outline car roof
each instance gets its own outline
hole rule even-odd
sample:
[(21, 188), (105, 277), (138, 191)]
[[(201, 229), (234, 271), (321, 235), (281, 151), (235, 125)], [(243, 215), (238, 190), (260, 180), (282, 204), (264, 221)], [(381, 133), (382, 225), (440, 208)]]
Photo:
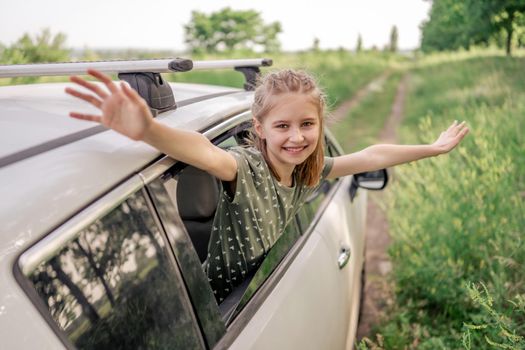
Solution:
[[(92, 128), (92, 124), (66, 117), (70, 111), (81, 111), (89, 113), (98, 114), (98, 110), (90, 105), (68, 95), (64, 91), (65, 87), (73, 85), (65, 83), (7, 86), (0, 87), (0, 137), (1, 143), (0, 154), (1, 158), (34, 146), (87, 129)], [(216, 86), (180, 83), (171, 85), (178, 102), (184, 101), (222, 92), (240, 91), (236, 89)]]
[[(55, 140), (67, 138), (80, 132), (97, 127), (97, 123), (80, 121), (67, 117), (69, 111), (96, 112), (94, 108), (65, 94), (63, 89), (70, 84), (60, 83), (41, 84), (0, 87), (0, 159), (14, 156), (15, 160), (6, 165), (0, 167), (0, 223), (0, 254), (15, 247), (26, 247), (134, 173), (142, 169), (161, 155), (159, 151), (142, 142), (135, 142), (111, 130), (104, 129), (97, 133), (69, 141), (56, 147), (39, 147), (45, 144), (52, 145)], [(234, 88), (192, 84), (171, 83), (175, 98), (180, 107), (160, 114), (156, 118), (169, 126), (198, 131), (202, 131), (230, 117), (249, 110), (253, 97), (253, 93)], [(27, 151), (36, 148), (37, 152), (27, 155)]]

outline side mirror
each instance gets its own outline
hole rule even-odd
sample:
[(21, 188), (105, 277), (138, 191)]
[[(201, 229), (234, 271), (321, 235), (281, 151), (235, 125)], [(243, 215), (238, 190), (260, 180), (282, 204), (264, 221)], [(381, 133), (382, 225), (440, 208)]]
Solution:
[(353, 200), (356, 194), (358, 188), (362, 188), (370, 190), (381, 190), (385, 188), (388, 182), (388, 173), (386, 169), (383, 169), (375, 171), (353, 174), (352, 182), (350, 188), (350, 192), (351, 200)]
[(380, 170), (356, 174), (353, 177), (353, 182), (355, 182), (358, 187), (364, 188), (370, 190), (381, 190), (385, 188), (388, 182), (388, 173), (386, 169), (382, 169)]

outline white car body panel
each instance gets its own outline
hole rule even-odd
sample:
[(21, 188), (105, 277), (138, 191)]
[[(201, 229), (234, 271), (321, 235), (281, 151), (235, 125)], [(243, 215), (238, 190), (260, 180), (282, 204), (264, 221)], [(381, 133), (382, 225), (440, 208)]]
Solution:
[(311, 300), (323, 300), (326, 296), (326, 289), (336, 291), (338, 286), (337, 280), (340, 274), (336, 264), (334, 264), (329, 248), (320, 235), (314, 232), (268, 298), (229, 349), (236, 350), (252, 349), (256, 350), (279, 349), (340, 349), (343, 343), (338, 334), (339, 320), (337, 315), (341, 315), (336, 298), (331, 298), (325, 302), (312, 303)]

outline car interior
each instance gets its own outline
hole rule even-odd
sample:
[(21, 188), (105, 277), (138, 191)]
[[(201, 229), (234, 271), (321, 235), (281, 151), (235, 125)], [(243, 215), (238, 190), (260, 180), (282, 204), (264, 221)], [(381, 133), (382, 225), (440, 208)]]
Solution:
[[(204, 267), (207, 256), (207, 250), (212, 228), (212, 224), (220, 195), (220, 185), (219, 180), (206, 172), (197, 168), (188, 165), (179, 175), (177, 190), (177, 202), (178, 210), (187, 232)], [(220, 311), (224, 320), (228, 319), (230, 314), (234, 311), (238, 303), (248, 286), (256, 271), (252, 271), (246, 277), (242, 283), (235, 287), (232, 292), (219, 306)]]

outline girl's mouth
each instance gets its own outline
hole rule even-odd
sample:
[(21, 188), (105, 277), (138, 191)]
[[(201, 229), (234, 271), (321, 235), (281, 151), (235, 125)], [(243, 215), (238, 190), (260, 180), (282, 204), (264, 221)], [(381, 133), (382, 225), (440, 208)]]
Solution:
[(307, 146), (301, 146), (299, 147), (283, 147), (284, 150), (290, 153), (299, 153), (304, 150)]

